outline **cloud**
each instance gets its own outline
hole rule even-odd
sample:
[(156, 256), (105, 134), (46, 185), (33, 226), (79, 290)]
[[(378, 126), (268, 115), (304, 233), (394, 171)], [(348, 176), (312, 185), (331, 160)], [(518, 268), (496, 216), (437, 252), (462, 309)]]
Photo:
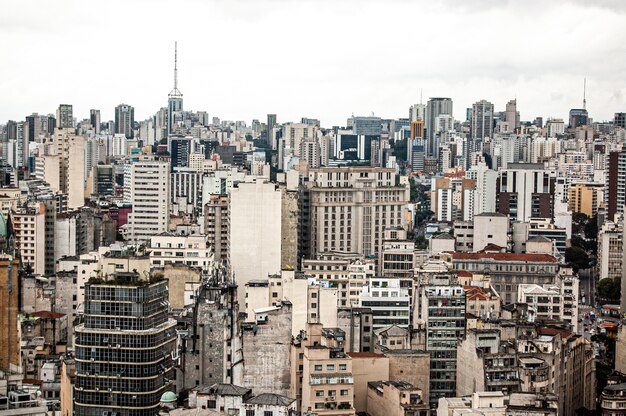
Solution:
[(594, 119), (610, 118), (614, 112), (626, 110), (624, 83), (626, 76), (626, 28), (623, 24), (626, 1), (560, 1), (446, 0), (439, 2), (400, 0), (385, 1), (328, 0), (156, 1), (13, 1), (0, 4), (0, 53), (10, 64), (0, 66), (0, 95), (10, 98), (0, 101), (0, 120), (21, 119), (32, 112), (53, 113), (60, 102), (72, 102), (78, 118), (88, 117), (89, 108), (100, 108), (104, 119), (112, 119), (114, 106), (122, 102), (134, 105), (137, 119), (147, 118), (164, 105), (172, 85), (173, 41), (179, 41), (179, 86), (185, 97), (185, 109), (204, 110), (223, 119), (244, 120), (263, 119), (266, 113), (277, 112), (280, 121), (297, 120), (302, 116), (320, 118), (325, 125), (343, 124), (350, 113), (375, 113), (388, 117), (406, 117), (408, 106), (418, 101), (421, 88), (424, 97), (446, 95), (453, 98), (456, 118), (465, 119), (464, 109), (482, 98), (491, 100), (499, 111), (508, 100), (516, 96), (524, 120), (540, 116), (566, 117), (570, 108), (580, 106), (583, 77), (588, 81), (588, 105)]

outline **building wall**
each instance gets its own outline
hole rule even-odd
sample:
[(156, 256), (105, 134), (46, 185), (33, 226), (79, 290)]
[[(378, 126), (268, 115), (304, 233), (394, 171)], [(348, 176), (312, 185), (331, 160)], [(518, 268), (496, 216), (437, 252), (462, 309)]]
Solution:
[(274, 393), (289, 396), (290, 392), (290, 362), (292, 314), (291, 304), (283, 304), (281, 308), (268, 314), (268, 321), (262, 324), (256, 324), (245, 327), (242, 334), (243, 340), (243, 353), (244, 359), (243, 386), (251, 389), (255, 395), (263, 393)]
[(298, 249), (298, 235), (299, 213), (298, 192), (288, 191), (282, 188), (281, 211), (281, 267), (286, 267), (297, 268), (299, 256)]
[(279, 273), (281, 269), (281, 233), (282, 223), (280, 214), (282, 209), (281, 200), (281, 191), (273, 184), (259, 180), (251, 183), (240, 183), (238, 187), (229, 190), (229, 206), (230, 220), (229, 237), (230, 249), (229, 258), (233, 273), (238, 286), (238, 297), (240, 302), (244, 303), (245, 293), (245, 285), (249, 280), (265, 278), (269, 275)]
[(18, 275), (19, 261), (6, 258), (0, 260), (0, 326), (2, 329), (0, 339), (0, 370), (5, 371), (11, 369), (17, 371), (21, 365), (20, 360), (20, 342), (18, 317), (19, 311), (19, 295), (20, 283)]
[(415, 387), (421, 389), (423, 394), (423, 401), (428, 402), (430, 388), (429, 384), (430, 376), (430, 355), (427, 351), (413, 350), (406, 350), (402, 351), (390, 351), (384, 354), (389, 358), (389, 380), (403, 381), (411, 384)]
[(357, 412), (363, 412), (367, 411), (368, 386), (368, 382), (373, 381), (390, 380), (389, 369), (389, 359), (382, 355), (370, 353), (361, 354), (351, 353), (354, 384), (354, 407)]
[(483, 250), (488, 244), (494, 244), (500, 247), (507, 248), (508, 244), (508, 227), (509, 223), (508, 216), (506, 216), (495, 214), (493, 215), (484, 214), (474, 216), (474, 228), (473, 251), (475, 252)]
[(185, 307), (185, 287), (187, 283), (199, 283), (201, 280), (200, 269), (181, 265), (166, 265), (163, 269), (163, 276), (168, 282), (168, 298), (171, 308), (177, 309)]

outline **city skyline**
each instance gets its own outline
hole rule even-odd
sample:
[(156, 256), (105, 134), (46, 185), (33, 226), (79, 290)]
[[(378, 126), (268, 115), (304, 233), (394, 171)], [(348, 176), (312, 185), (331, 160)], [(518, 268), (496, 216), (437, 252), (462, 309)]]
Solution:
[[(179, 88), (185, 92), (185, 108), (230, 120), (263, 120), (266, 113), (278, 113), (278, 121), (296, 121), (303, 117), (319, 118), (324, 126), (344, 125), (348, 116), (375, 114), (384, 118), (406, 117), (407, 106), (432, 97), (451, 97), (455, 104), (455, 119), (465, 120), (465, 109), (482, 98), (494, 104), (495, 111), (503, 111), (507, 101), (516, 97), (522, 120), (532, 120), (537, 116), (567, 119), (568, 110), (582, 106), (584, 77), (587, 81), (587, 108), (594, 121), (608, 120), (626, 107), (625, 88), (621, 80), (626, 72), (625, 47), (618, 41), (624, 37), (621, 23), (626, 10), (621, 2), (607, 1), (592, 5), (577, 1), (523, 4), (474, 1), (470, 7), (454, 0), (435, 5), (397, 1), (386, 4), (345, 2), (290, 2), (277, 0), (260, 2), (192, 2), (173, 20), (167, 2), (123, 4), (126, 14), (146, 17), (132, 24), (117, 23), (115, 12), (123, 3), (103, 3), (100, 9), (76, 3), (6, 3), (0, 26), (6, 41), (0, 48), (4, 56), (14, 56), (16, 64), (4, 67), (0, 93), (13, 98), (0, 104), (1, 118), (19, 120), (33, 112), (52, 113), (60, 101), (73, 104), (76, 119), (88, 118), (90, 108), (101, 109), (103, 121), (114, 119), (114, 107), (124, 102), (136, 108), (136, 120), (143, 120), (168, 104), (166, 97), (172, 86), (174, 41), (179, 43)], [(133, 34), (137, 46), (111, 48)], [(47, 16), (64, 5), (67, 11), (48, 23)], [(42, 45), (42, 35), (52, 47), (26, 52), (35, 45)], [(388, 17), (389, 30), (379, 30), (382, 15)], [(309, 29), (301, 24), (303, 18), (312, 24)], [(62, 44), (67, 51), (67, 58), (58, 50)], [(97, 20), (80, 18), (97, 13)]]

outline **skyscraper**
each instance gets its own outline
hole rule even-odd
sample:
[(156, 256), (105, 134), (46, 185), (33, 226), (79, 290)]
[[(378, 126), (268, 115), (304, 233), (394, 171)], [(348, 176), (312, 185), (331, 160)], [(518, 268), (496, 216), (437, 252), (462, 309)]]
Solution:
[(509, 124), (509, 131), (514, 131), (515, 129), (520, 127), (520, 116), (516, 106), (516, 99), (509, 101), (506, 105), (505, 117), (505, 121)]
[(569, 113), (569, 127), (572, 128), (583, 126), (588, 124), (588, 113), (586, 109), (571, 109)]
[(168, 111), (167, 130), (167, 134), (170, 135), (173, 131), (176, 118), (177, 114), (183, 111), (183, 94), (178, 90), (177, 83), (177, 42), (175, 42), (175, 56), (174, 79), (174, 87), (168, 95)]
[(622, 128), (626, 128), (626, 113), (622, 112), (618, 113), (615, 113), (614, 118), (614, 126)]
[(124, 202), (132, 204), (132, 213), (128, 214), (129, 239), (134, 242), (146, 241), (152, 236), (167, 231), (169, 220), (170, 182), (169, 173), (169, 163), (156, 160), (149, 156), (143, 156), (136, 162), (124, 166)]
[(493, 127), (493, 114), (494, 108), (493, 104), (485, 100), (481, 100), (473, 104), (471, 114), (471, 139), (483, 139), (488, 137), (492, 137)]
[(100, 133), (100, 125), (101, 121), (100, 110), (95, 109), (91, 109), (90, 112), (90, 120), (91, 124), (94, 129), (95, 133), (98, 134)]
[(60, 104), (57, 110), (56, 119), (56, 124), (58, 128), (75, 128), (73, 120), (73, 109), (72, 105), (66, 104)]
[(85, 284), (84, 322), (75, 327), (76, 341), (76, 374), (74, 394), (75, 405), (74, 414), (80, 416), (107, 415), (126, 415), (145, 416), (157, 414), (161, 396), (165, 391), (172, 391), (175, 378), (174, 363), (176, 356), (176, 320), (168, 318), (168, 289), (166, 281), (152, 281), (140, 280), (137, 273), (115, 274), (109, 281)]
[(427, 137), (426, 150), (427, 156), (434, 156), (436, 153), (435, 139), (438, 131), (437, 125), (438, 117), (442, 115), (447, 115), (452, 117), (453, 113), (453, 101), (449, 98), (434, 97), (429, 99), (426, 110), (426, 139)]
[(125, 104), (119, 104), (115, 109), (115, 134), (124, 134), (126, 138), (132, 138), (133, 136), (134, 113), (134, 109), (132, 106)]

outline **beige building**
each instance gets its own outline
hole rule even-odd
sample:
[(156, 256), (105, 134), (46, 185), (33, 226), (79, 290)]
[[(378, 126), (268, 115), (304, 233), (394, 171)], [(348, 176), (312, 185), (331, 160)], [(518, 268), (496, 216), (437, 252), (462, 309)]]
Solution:
[(592, 184), (578, 183), (574, 185), (570, 185), (568, 189), (568, 207), (569, 211), (577, 213), (582, 213), (590, 217), (596, 214), (599, 206), (602, 199), (601, 196), (603, 184)]
[(18, 188), (0, 188), (0, 212), (5, 216), (3, 217), (8, 218), (10, 213), (18, 207), (19, 202), (21, 199), (21, 190)]
[(424, 350), (410, 349), (398, 350), (389, 350), (385, 352), (385, 356), (389, 359), (389, 380), (401, 381), (406, 382), (421, 389), (423, 394), (422, 398), (425, 402), (429, 402), (430, 382), (430, 353)]
[(349, 352), (348, 355), (352, 360), (352, 364), (354, 384), (354, 407), (357, 412), (363, 412), (367, 411), (368, 383), (379, 380), (385, 380), (389, 379), (389, 360), (385, 355), (369, 352)]
[(15, 241), (16, 247), (19, 251), (23, 264), (28, 264), (32, 267), (34, 274), (45, 275), (45, 215), (46, 208), (44, 203), (35, 203), (26, 207), (19, 208), (12, 216), (13, 227), (15, 235)]
[(345, 337), (345, 332), (336, 328), (325, 329), (319, 324), (310, 324), (302, 334), (294, 338), (291, 348), (291, 391), (289, 396), (296, 398), (297, 408), (299, 413), (313, 412), (319, 415), (354, 415), (354, 380), (352, 372), (352, 358), (344, 353), (342, 347)]
[(245, 285), (248, 281), (265, 278), (269, 275), (279, 273), (281, 269), (281, 215), (282, 203), (281, 192), (275, 184), (259, 179), (255, 181), (239, 183), (237, 187), (229, 189), (229, 214), (230, 218), (229, 237), (229, 260), (233, 274), (238, 285), (238, 300), (243, 303), (245, 296)]
[(509, 221), (508, 216), (498, 213), (482, 213), (474, 216), (473, 222), (474, 220), (473, 250), (471, 251), (477, 252), (484, 250), (486, 246), (493, 244), (503, 248), (507, 248), (508, 244)]
[(408, 383), (399, 381), (374, 381), (368, 383), (367, 396), (367, 414), (373, 416), (427, 416), (430, 410), (428, 404), (424, 399), (422, 391)]
[(228, 195), (209, 195), (208, 203), (204, 207), (205, 233), (209, 243), (213, 248), (215, 255), (215, 259), (219, 261), (227, 261), (229, 247), (228, 240), (229, 226), (228, 203)]
[(404, 207), (409, 199), (409, 187), (396, 186), (396, 174), (393, 168), (351, 167), (310, 169), (308, 185), (310, 193), (310, 220), (311, 256), (321, 253), (332, 251), (347, 253), (356, 253), (366, 256), (373, 254), (377, 255), (381, 252), (386, 228), (404, 227), (403, 218)]
[(170, 217), (169, 208), (170, 196), (169, 163), (157, 160), (149, 156), (141, 156), (138, 161), (124, 166), (124, 202), (132, 204), (132, 212), (128, 214), (128, 236), (131, 242), (146, 242), (153, 236), (167, 231)]
[(622, 277), (622, 266), (624, 253), (623, 250), (623, 221), (621, 215), (616, 215), (616, 222), (606, 221), (599, 230), (597, 239), (598, 243), (597, 258), (597, 265), (600, 279)]
[(203, 235), (189, 235), (183, 236), (170, 233), (161, 233), (150, 238), (150, 248), (149, 254), (152, 267), (161, 267), (167, 265), (186, 265), (192, 267), (199, 267), (206, 270), (212, 266), (213, 262), (213, 256), (206, 237)]

